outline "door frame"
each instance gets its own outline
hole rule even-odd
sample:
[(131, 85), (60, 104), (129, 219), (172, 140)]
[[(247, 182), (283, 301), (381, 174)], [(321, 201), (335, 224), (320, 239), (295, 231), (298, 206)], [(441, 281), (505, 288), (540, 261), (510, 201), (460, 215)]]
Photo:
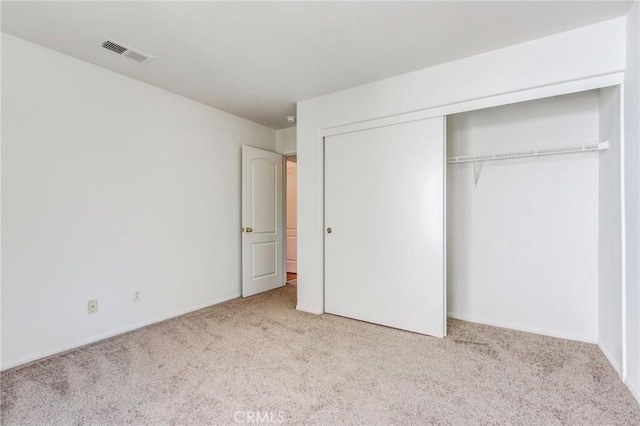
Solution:
[(287, 226), (286, 228), (287, 220), (287, 205), (288, 201), (287, 192), (287, 159), (296, 158), (296, 169), (297, 167), (297, 152), (289, 152), (291, 153), (281, 154), (283, 159), (283, 202), (282, 206), (283, 212), (283, 224), (282, 224), (285, 235), (284, 234), (283, 255), (283, 262), (282, 266), (284, 271), (283, 286), (286, 285), (287, 279)]

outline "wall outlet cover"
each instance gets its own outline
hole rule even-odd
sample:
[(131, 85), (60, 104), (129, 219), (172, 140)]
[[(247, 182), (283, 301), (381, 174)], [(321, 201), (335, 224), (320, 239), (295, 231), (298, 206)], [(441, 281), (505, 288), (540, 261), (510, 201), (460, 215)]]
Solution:
[(93, 314), (98, 312), (98, 299), (93, 299), (88, 301), (88, 314)]

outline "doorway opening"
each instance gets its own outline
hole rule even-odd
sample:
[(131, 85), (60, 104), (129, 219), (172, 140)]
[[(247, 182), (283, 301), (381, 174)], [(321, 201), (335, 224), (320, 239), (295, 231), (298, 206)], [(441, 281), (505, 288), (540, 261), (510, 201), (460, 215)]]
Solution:
[(285, 238), (285, 251), (286, 281), (287, 284), (297, 284), (297, 156), (294, 154), (284, 156), (285, 168), (285, 227), (286, 231)]

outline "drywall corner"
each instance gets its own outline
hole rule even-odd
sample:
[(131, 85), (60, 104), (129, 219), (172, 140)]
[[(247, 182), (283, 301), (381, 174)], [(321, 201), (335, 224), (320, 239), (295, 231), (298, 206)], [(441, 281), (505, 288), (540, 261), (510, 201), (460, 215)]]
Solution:
[(287, 155), (291, 154), (295, 154), (297, 151), (297, 127), (296, 126), (288, 128), (279, 130), (276, 131), (276, 151), (281, 154)]

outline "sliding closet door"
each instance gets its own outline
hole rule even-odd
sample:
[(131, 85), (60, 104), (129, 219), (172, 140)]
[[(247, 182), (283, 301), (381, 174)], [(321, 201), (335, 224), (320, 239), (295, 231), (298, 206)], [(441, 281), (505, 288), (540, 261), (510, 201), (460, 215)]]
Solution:
[(444, 248), (444, 117), (430, 119), (354, 132), (325, 138), (325, 312), (425, 334), (442, 337), (446, 332), (445, 305)]

